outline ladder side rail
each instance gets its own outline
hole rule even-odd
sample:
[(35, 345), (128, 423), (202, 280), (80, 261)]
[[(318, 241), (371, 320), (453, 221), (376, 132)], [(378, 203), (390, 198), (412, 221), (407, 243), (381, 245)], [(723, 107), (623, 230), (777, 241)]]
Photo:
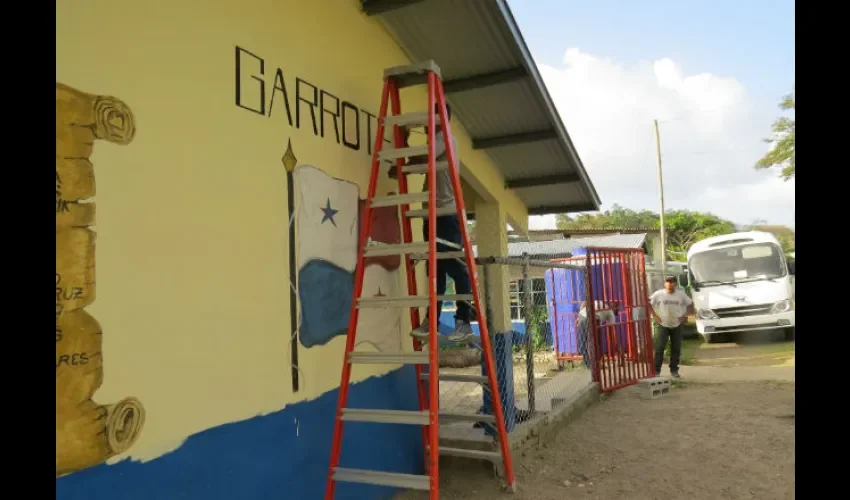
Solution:
[[(415, 270), (415, 263), (406, 252), (404, 259), (408, 295), (413, 296), (417, 295), (417, 286)], [(427, 399), (422, 378), (423, 366), (416, 363), (415, 368), (417, 393), (420, 412), (428, 409)], [(401, 204), (400, 209), (403, 243), (412, 243), (412, 230), (410, 218), (404, 216), (410, 208), (409, 204)], [(396, 175), (400, 194), (408, 194), (408, 177), (401, 171), (405, 163), (404, 158), (398, 158), (396, 162)], [(401, 115), (401, 106), (398, 85), (394, 79), (390, 79), (391, 88), (390, 92), (391, 106), (393, 115)], [(404, 144), (404, 135), (401, 127), (394, 125), (393, 129), (394, 147), (401, 148)], [(409, 308), (410, 316), (410, 324), (412, 329), (418, 328), (421, 323), (419, 308)], [(423, 453), (429, 444), (429, 435), (428, 426), (422, 426), (421, 431), (422, 435)], [(414, 337), (413, 342), (414, 350), (421, 351), (422, 343)]]
[[(439, 110), (446, 147), (446, 152), (457, 211), (460, 217), (460, 226), (466, 260), (471, 279), (473, 299), (477, 310), (480, 335), (485, 358), (488, 379), (493, 397), (491, 398), (499, 436), (499, 442), (504, 464), (504, 470), (508, 486), (512, 488), (515, 481), (501, 398), (501, 393), (495, 371), (493, 356), (486, 319), (481, 305), (478, 286), (478, 277), (477, 268), (469, 236), (465, 205), (463, 198), (456, 152), (454, 151), (450, 124), (446, 107), (445, 95), (441, 81), (436, 80), (438, 88), (436, 94), (439, 101)], [(433, 171), (433, 165), (428, 169)], [(432, 195), (432, 205), (435, 199)], [(429, 103), (432, 110), (434, 105)]]
[(390, 86), (389, 82), (385, 81), (381, 99), (371, 170), (366, 202), (363, 215), (366, 219), (359, 240), (353, 295), (347, 332), (345, 351), (345, 358), (343, 362), (340, 386), (335, 418), (331, 455), (325, 494), (325, 500), (333, 500), (335, 491), (334, 469), (339, 465), (343, 427), (342, 410), (347, 404), (351, 367), (348, 357), (353, 350), (356, 338), (356, 329), (360, 311), (357, 307), (357, 300), (362, 293), (364, 273), (364, 255), (366, 239), (371, 230), (371, 201), (375, 195), (380, 167), (379, 154), (383, 146), (384, 126), (382, 117), (386, 116), (389, 98)]
[[(438, 379), (439, 367), (439, 350), (438, 335), (439, 315), (441, 311), (437, 311), (437, 269), (436, 178), (436, 156), (435, 139), (436, 135), (435, 110), (437, 84), (438, 80), (435, 73), (428, 71), (428, 127), (427, 131), (428, 145), (428, 187), (429, 191), (428, 208), (428, 256), (429, 268), (428, 277), (429, 315), (429, 373), (437, 376), (437, 380), (429, 380), (429, 471), (431, 483), (430, 496), (431, 500), (439, 500), (439, 383)], [(447, 130), (443, 129), (443, 135), (445, 135)]]

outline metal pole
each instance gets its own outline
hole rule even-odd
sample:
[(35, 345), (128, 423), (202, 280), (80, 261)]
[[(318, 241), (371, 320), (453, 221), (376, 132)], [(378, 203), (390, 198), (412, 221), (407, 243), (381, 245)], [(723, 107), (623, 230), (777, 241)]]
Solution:
[(533, 353), (533, 343), (531, 327), (532, 325), (532, 295), (533, 285), (531, 277), (529, 275), (529, 263), (530, 257), (527, 253), (523, 253), (522, 276), (523, 274), (523, 306), (525, 325), (526, 370), (529, 414), (534, 415), (536, 411), (535, 388)]
[(654, 120), (654, 130), (656, 143), (657, 161), (657, 168), (659, 192), (660, 204), (660, 229), (661, 245), (662, 249), (661, 254), (661, 262), (662, 282), (667, 277), (666, 260), (666, 231), (664, 219), (665, 208), (664, 205), (664, 192), (663, 187), (662, 164), (660, 138), (658, 120)]

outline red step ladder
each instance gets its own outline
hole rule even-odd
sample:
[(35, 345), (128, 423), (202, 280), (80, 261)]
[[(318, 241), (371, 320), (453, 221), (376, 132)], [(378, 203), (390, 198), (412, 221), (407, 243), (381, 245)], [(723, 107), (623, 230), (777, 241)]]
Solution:
[[(469, 301), (480, 304), (476, 266), (469, 235), (456, 153), (453, 149), (451, 130), (439, 68), (432, 60), (414, 65), (390, 68), (385, 73), (370, 179), (364, 214), (365, 220), (359, 243), (353, 300), (348, 328), (325, 496), (325, 500), (334, 500), (336, 482), (353, 482), (429, 491), (431, 500), (439, 499), (439, 455), (448, 455), (489, 460), (500, 466), (508, 489), (514, 491), (514, 475), (489, 334), (483, 313), (479, 310), (478, 317), (486, 376), (448, 374), (437, 379), (478, 383), (492, 393), (492, 415), (439, 413), (439, 385), (430, 375), (439, 373), (438, 313), (436, 301)], [(339, 467), (344, 422), (367, 422), (421, 426), (427, 474), (417, 475)], [(353, 364), (414, 364), (420, 411), (407, 411), (388, 409), (355, 409), (347, 407), (351, 370)], [(413, 339), (413, 352), (363, 352), (354, 350), (359, 308), (409, 308), (412, 328), (420, 326), (419, 307), (429, 307), (429, 349), (423, 350), (425, 344)], [(366, 258), (388, 255), (404, 255), (408, 296), (365, 298), (361, 296)], [(418, 295), (414, 265), (427, 259), (430, 270), (436, 270), (437, 259), (452, 258), (464, 260), (469, 270), (472, 294), (436, 296), (436, 272), (428, 276), (428, 295)], [(440, 421), (488, 422), (495, 425), (500, 451), (483, 451), (439, 446), (439, 425)], [(367, 246), (367, 236), (371, 232), (372, 208), (400, 205), (403, 242), (395, 245)], [(459, 251), (437, 252), (436, 216), (455, 213), (459, 215), (463, 244)], [(428, 93), (427, 112), (401, 114), (399, 88), (427, 83)], [(399, 195), (375, 197), (381, 162), (394, 162), (398, 171)], [(454, 207), (436, 208), (436, 171), (449, 170), (456, 202)], [(427, 217), (429, 222), (428, 242), (413, 242), (410, 219), (414, 217)], [(409, 147), (405, 144), (404, 129), (425, 126), (427, 131), (427, 145)], [(409, 193), (406, 175), (428, 173), (428, 192)], [(442, 124), (447, 161), (438, 161), (435, 152), (436, 123)], [(384, 148), (385, 127), (393, 127), (394, 147)], [(427, 154), (428, 163), (406, 164), (404, 159)], [(425, 203), (424, 209), (410, 209), (410, 203)], [(391, 103), (392, 115), (386, 114)]]

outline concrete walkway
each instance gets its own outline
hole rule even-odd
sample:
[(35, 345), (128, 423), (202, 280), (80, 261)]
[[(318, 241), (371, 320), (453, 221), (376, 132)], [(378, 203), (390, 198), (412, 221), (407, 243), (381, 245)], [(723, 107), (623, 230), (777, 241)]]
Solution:
[[(772, 381), (795, 382), (795, 366), (743, 367), (693, 366), (681, 366), (680, 371), (682, 381), (707, 382), (719, 383), (730, 382), (759, 381)], [(668, 376), (666, 365), (662, 371), (662, 376)]]

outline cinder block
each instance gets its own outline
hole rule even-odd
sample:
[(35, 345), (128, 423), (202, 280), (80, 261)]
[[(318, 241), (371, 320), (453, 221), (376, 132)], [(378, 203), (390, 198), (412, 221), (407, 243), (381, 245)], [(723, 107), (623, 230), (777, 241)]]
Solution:
[(639, 386), (641, 389), (641, 395), (646, 399), (656, 399), (670, 392), (671, 385), (669, 379), (662, 377), (655, 377), (653, 378), (643, 379), (639, 381)]

